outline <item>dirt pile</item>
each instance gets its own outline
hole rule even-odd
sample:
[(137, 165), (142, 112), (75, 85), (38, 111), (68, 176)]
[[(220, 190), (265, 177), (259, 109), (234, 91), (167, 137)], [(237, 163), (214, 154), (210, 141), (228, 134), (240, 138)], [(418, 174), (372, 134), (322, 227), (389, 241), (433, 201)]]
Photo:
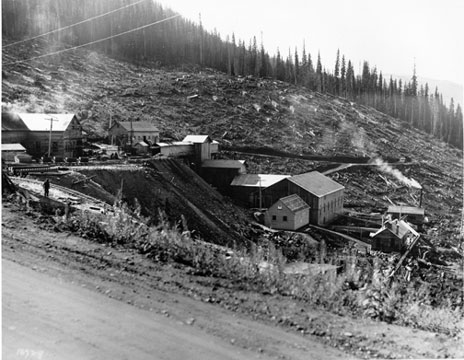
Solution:
[(157, 219), (160, 215), (160, 210), (164, 211), (170, 220), (177, 221), (182, 225), (181, 214), (185, 217), (188, 229), (193, 231), (193, 235), (217, 244), (232, 246), (237, 245), (241, 246), (246, 245), (253, 236), (247, 217), (243, 210), (235, 206), (212, 188), (191, 169), (187, 166), (175, 160), (158, 160), (150, 162), (144, 167), (126, 169), (106, 168), (81, 170), (80, 173), (88, 177), (92, 177), (92, 181), (98, 184), (120, 200), (127, 203), (134, 209), (140, 203), (142, 215)]

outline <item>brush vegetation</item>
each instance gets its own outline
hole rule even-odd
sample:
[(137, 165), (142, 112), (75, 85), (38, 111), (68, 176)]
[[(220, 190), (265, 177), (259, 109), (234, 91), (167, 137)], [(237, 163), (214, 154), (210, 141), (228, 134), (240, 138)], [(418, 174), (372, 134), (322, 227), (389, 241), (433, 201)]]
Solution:
[(59, 219), (66, 229), (89, 239), (102, 243), (135, 249), (155, 261), (162, 263), (178, 263), (192, 268), (195, 275), (227, 279), (249, 291), (272, 295), (289, 296), (310, 306), (314, 306), (337, 314), (374, 319), (455, 336), (461, 331), (463, 320), (462, 307), (444, 299), (438, 303), (428, 284), (416, 280), (406, 281), (399, 277), (392, 280), (388, 278), (382, 260), (375, 258), (369, 261), (351, 251), (347, 254), (327, 255), (323, 241), (314, 258), (320, 263), (342, 264), (341, 269), (335, 276), (331, 273), (323, 273), (316, 275), (290, 275), (283, 272), (288, 259), (272, 243), (262, 246), (255, 246), (246, 250), (237, 249), (233, 250), (208, 243), (191, 236), (184, 219), (173, 225), (160, 210), (158, 225), (147, 226), (148, 220), (140, 215), (140, 207), (132, 212), (126, 205), (114, 206), (114, 211), (106, 214), (97, 214), (86, 212), (76, 212), (68, 219)]

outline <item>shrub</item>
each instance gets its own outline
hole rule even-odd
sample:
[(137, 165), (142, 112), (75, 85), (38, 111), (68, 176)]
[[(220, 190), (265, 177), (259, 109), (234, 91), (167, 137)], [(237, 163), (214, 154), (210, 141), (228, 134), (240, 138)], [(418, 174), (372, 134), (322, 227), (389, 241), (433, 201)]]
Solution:
[(164, 213), (160, 212), (157, 226), (147, 226), (148, 220), (141, 217), (137, 209), (133, 213), (124, 205), (114, 208), (112, 213), (102, 214), (76, 213), (67, 223), (70, 230), (97, 241), (134, 248), (156, 261), (167, 262), (175, 262), (192, 267), (195, 274), (229, 279), (249, 289), (259, 292), (289, 296), (334, 312), (362, 316), (383, 321), (396, 323), (448, 334), (458, 334), (463, 318), (460, 307), (453, 310), (450, 306), (433, 307), (429, 287), (423, 284), (389, 279), (388, 274), (382, 271), (386, 264), (376, 256), (371, 259), (358, 258), (355, 253), (333, 256), (328, 256), (324, 244), (314, 257), (322, 263), (342, 264), (343, 270), (337, 275), (322, 273), (314, 276), (292, 275), (285, 274), (283, 270), (287, 260), (271, 241), (264, 246), (254, 246), (249, 250), (231, 250), (193, 238), (188, 230), (184, 219), (178, 224), (170, 225)]

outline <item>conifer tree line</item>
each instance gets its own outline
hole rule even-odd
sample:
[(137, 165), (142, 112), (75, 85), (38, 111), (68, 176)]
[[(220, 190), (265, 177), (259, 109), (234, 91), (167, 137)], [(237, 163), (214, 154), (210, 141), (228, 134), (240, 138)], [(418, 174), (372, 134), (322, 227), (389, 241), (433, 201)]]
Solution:
[[(217, 31), (208, 32), (203, 28), (200, 16), (197, 23), (179, 16), (175, 19), (93, 45), (92, 48), (116, 57), (138, 62), (156, 62), (162, 65), (174, 66), (189, 65), (202, 68), (209, 67), (236, 76), (251, 76), (275, 79), (302, 86), (310, 90), (336, 95), (369, 106), (405, 121), (411, 126), (422, 130), (458, 148), (463, 149), (462, 112), (460, 104), (454, 104), (453, 99), (447, 107), (437, 89), (429, 89), (427, 84), (419, 86), (415, 69), (410, 82), (404, 83), (400, 80), (383, 77), (382, 73), (365, 61), (360, 74), (355, 74), (353, 63), (338, 51), (333, 70), (323, 67), (320, 54), (313, 58), (303, 43), (301, 52), (296, 48), (283, 55), (278, 48), (276, 55), (270, 56), (264, 47), (262, 39), (259, 44), (255, 36), (246, 43), (232, 35), (223, 40)], [(2, 0), (2, 35), (13, 41), (34, 36), (59, 28), (135, 3), (137, 0), (24, 0)], [(146, 0), (136, 5), (100, 18), (48, 36), (51, 40), (55, 40), (70, 46), (77, 46), (108, 37), (173, 16), (175, 12), (150, 0)]]

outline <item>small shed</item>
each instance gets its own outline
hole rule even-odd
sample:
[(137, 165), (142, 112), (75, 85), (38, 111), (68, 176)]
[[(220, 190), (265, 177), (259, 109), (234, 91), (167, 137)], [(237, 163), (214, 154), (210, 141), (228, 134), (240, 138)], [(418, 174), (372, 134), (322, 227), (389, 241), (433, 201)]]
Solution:
[(149, 149), (149, 145), (146, 142), (142, 141), (138, 141), (134, 146), (138, 155), (143, 155), (147, 154)]
[(425, 217), (425, 211), (423, 208), (410, 206), (388, 206), (387, 214), (391, 215), (392, 219), (404, 219), (413, 224), (418, 225), (423, 224)]
[(100, 144), (95, 143), (95, 144), (92, 145), (100, 150), (99, 151), (103, 154), (110, 156), (118, 155), (119, 149), (120, 148), (116, 145)]
[(309, 205), (305, 202), (296, 194), (291, 195), (280, 199), (267, 210), (265, 214), (265, 225), (273, 229), (290, 230), (296, 230), (304, 226), (309, 224), (309, 217), (310, 209)]
[(394, 219), (390, 221), (385, 222), (381, 229), (376, 232), (371, 234), (372, 240), (372, 245), (371, 249), (386, 252), (403, 252), (414, 240), (421, 235), (409, 224), (403, 220)]
[(15, 160), (15, 156), (19, 154), (25, 154), (26, 150), (24, 146), (23, 147), (20, 143), (4, 144), (2, 142), (1, 148), (2, 154), (1, 152), (2, 159), (3, 161), (12, 162)]

